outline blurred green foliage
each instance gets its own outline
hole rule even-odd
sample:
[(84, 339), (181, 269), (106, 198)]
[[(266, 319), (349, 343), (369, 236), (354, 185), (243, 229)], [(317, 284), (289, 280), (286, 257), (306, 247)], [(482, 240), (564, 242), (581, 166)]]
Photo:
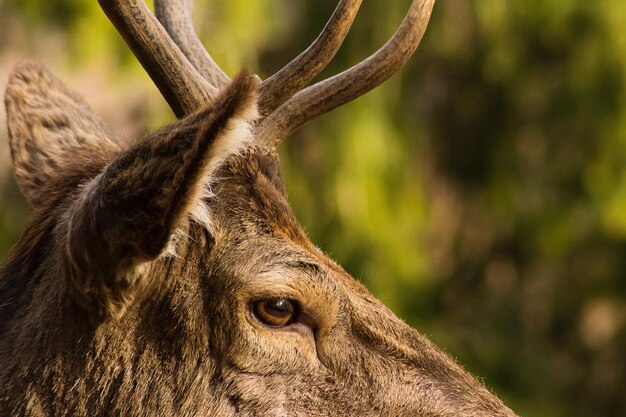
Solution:
[[(539, 417), (574, 416), (626, 416), (626, 47), (626, 4), (617, 0), (456, 1), (439, 1), (422, 45), (405, 69), (382, 87), (304, 127), (282, 147), (282, 162), (290, 200), (311, 238), (403, 318), (423, 332), (483, 379), (520, 414)], [(172, 119), (168, 111), (94, 1), (60, 0), (4, 0), (0, 7), (0, 74), (6, 79), (9, 57), (30, 53), (59, 69), (71, 86), (73, 75), (102, 67), (110, 72), (107, 89), (118, 92), (114, 106), (98, 103), (102, 95), (91, 92), (87, 100), (136, 133)], [(230, 74), (247, 65), (266, 77), (301, 51), (315, 37), (334, 8), (334, 0), (198, 1), (196, 16), (198, 30), (213, 56)], [(324, 76), (341, 71), (367, 56), (382, 44), (398, 24), (410, 1), (365, 1), (350, 35)], [(0, 174), (0, 253), (16, 240), (27, 211), (10, 176)], [(123, 86), (140, 84), (142, 91), (131, 93)]]

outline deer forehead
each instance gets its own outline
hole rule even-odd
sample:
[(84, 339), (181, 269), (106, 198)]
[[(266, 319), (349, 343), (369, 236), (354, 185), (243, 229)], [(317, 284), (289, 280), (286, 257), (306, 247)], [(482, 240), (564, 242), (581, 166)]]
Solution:
[(215, 220), (213, 235), (215, 242), (215, 257), (222, 257), (222, 263), (234, 266), (242, 272), (241, 276), (252, 276), (265, 288), (278, 288), (283, 285), (301, 289), (326, 282), (327, 286), (346, 274), (343, 270), (311, 243), (300, 226), (288, 203), (282, 187), (282, 182), (276, 169), (278, 161), (275, 157), (256, 150), (249, 150), (245, 154), (230, 158), (216, 180), (214, 197), (209, 203), (209, 209)]
[[(323, 256), (305, 235), (288, 202), (283, 187), (276, 156), (257, 148), (252, 148), (241, 154), (229, 158), (225, 166), (217, 176), (215, 184), (215, 198), (209, 202), (209, 209), (222, 226), (222, 234), (226, 234), (230, 239), (252, 241), (251, 237), (270, 236), (280, 238), (317, 256)], [(220, 236), (220, 230), (215, 230), (216, 235)]]

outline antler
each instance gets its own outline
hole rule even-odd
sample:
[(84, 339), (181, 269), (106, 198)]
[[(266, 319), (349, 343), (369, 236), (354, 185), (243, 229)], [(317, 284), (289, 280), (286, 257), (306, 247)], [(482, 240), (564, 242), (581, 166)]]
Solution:
[(256, 134), (257, 140), (273, 145), (277, 145), (288, 135), (303, 124), (360, 96), (376, 87), (393, 75), (405, 64), (416, 49), (422, 38), (429, 20), (435, 0), (413, 0), (410, 8), (401, 25), (385, 45), (367, 59), (347, 70), (333, 77), (320, 82), (303, 90), (296, 94), (257, 125)]
[[(259, 105), (262, 117), (255, 132), (259, 143), (276, 145), (297, 128), (312, 119), (354, 99), (374, 88), (390, 77), (404, 65), (417, 47), (425, 31), (435, 0), (413, 0), (409, 10), (401, 25), (385, 45), (364, 61), (337, 75), (301, 90), (305, 85), (327, 66), (343, 42), (363, 0), (341, 0), (322, 32), (305, 51), (261, 84)], [(195, 111), (205, 102), (214, 98), (219, 90), (231, 80), (214, 61), (202, 45), (193, 28), (192, 15), (194, 0), (154, 0), (156, 18), (142, 0), (98, 0), (105, 12), (129, 45), (179, 118)]]
[(167, 31), (173, 40), (193, 65), (206, 79), (209, 83), (215, 87), (220, 88), (224, 87), (230, 80), (230, 79), (211, 57), (200, 41), (193, 27), (192, 13), (194, 6), (194, 0), (165, 1), (161, 0), (154, 0), (155, 15)]
[(191, 64), (174, 43), (143, 1), (133, 0), (98, 0), (102, 8), (152, 79), (176, 115), (180, 117), (195, 111), (204, 103), (216, 96), (217, 90), (208, 83)]
[(362, 0), (341, 0), (324, 29), (316, 39), (307, 49), (279, 71), (261, 83), (261, 98), (260, 107), (262, 115), (274, 110), (292, 96), (302, 87), (323, 70), (330, 62), (343, 42), (349, 30), (360, 7)]

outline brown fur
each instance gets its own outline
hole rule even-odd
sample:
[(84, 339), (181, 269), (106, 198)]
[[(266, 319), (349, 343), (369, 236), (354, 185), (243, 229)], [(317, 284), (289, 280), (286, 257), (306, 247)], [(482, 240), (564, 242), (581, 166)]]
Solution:
[[(237, 146), (226, 147), (227, 161), (220, 166), (215, 144), (232, 131), (233, 119), (253, 120), (256, 81), (244, 74), (227, 87), (215, 104), (132, 145), (120, 144), (82, 102), (40, 67), (31, 63), (18, 67), (7, 88), (7, 106), (16, 176), (35, 210), (29, 225), (0, 272), (0, 415), (63, 416), (514, 416), (497, 398), (417, 332), (401, 321), (307, 239), (286, 201), (275, 152), (251, 146), (237, 153)], [(295, 322), (284, 328), (268, 328), (253, 316), (250, 305), (255, 301), (282, 297), (298, 301), (301, 310)], [(193, 220), (192, 212), (198, 204), (206, 209), (211, 224)], [(65, 115), (61, 122), (45, 123), (49, 111)], [(167, 255), (168, 242), (176, 235), (176, 255)], [(70, 136), (62, 145), (55, 134), (62, 128)], [(88, 140), (78, 140), (83, 132), (92, 132)], [(213, 196), (202, 192), (210, 182)], [(41, 129), (32, 137), (34, 123)]]

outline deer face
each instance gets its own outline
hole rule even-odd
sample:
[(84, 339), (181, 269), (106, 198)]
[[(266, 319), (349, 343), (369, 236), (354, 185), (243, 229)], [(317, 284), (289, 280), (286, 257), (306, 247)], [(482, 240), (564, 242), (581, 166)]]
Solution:
[[(214, 225), (216, 238), (211, 249), (209, 287), (208, 308), (213, 325), (221, 319), (232, 325), (217, 327), (218, 335), (211, 351), (220, 359), (221, 379), (229, 396), (236, 399), (236, 410), (253, 413), (262, 405), (267, 415), (439, 415), (514, 415), (482, 387), (477, 390), (477, 383), (421, 335), (401, 321), (340, 267), (312, 245), (300, 229), (283, 195), (275, 157), (256, 149), (228, 161), (221, 174), (211, 211), (218, 213)], [(281, 315), (272, 318), (271, 310), (278, 301), (289, 303), (293, 308), (284, 322)]]
[[(287, 98), (315, 73), (306, 59), (283, 69), (289, 77), (269, 78), (265, 84), (244, 72), (230, 82), (209, 58), (185, 52), (174, 69), (154, 62), (148, 70), (182, 119), (135, 142), (121, 140), (73, 93), (37, 63), (19, 64), (10, 81), (6, 98), (11, 147), (17, 181), (34, 208), (33, 220), (2, 271), (0, 288), (0, 414), (63, 415), (149, 415), (472, 416), (513, 415), (509, 409), (421, 335), (400, 320), (306, 238), (286, 200), (274, 147), (283, 135), (310, 117), (332, 108), (372, 87), (351, 83), (342, 95), (328, 96), (342, 77)], [(142, 60), (159, 60), (163, 57), (145, 55), (132, 13), (141, 13), (148, 23), (141, 31), (163, 30), (161, 26), (149, 26), (152, 18), (139, 3), (101, 2)], [(184, 52), (196, 40), (189, 32), (177, 32), (186, 15), (160, 2), (154, 2), (161, 19)], [(344, 34), (360, 2), (342, 1), (330, 22)], [(427, 18), (432, 3), (414, 3), (399, 36), (417, 35), (408, 29)], [(389, 51), (383, 48), (383, 54), (358, 71), (388, 70)], [(325, 48), (338, 40), (321, 38)], [(189, 77), (169, 79), (180, 70)], [(198, 79), (196, 69), (209, 75)], [(313, 48), (321, 56), (330, 52)]]
[[(243, 196), (241, 208), (223, 207), (215, 212), (226, 213), (216, 224), (216, 228), (225, 227), (222, 242), (216, 240), (212, 249), (216, 265), (222, 264), (211, 278), (211, 293), (220, 295), (209, 302), (213, 317), (226, 318), (233, 326), (219, 328), (218, 344), (211, 348), (224, 361), (220, 369), (227, 393), (237, 399), (237, 410), (251, 412), (263, 404), (268, 415), (407, 415), (513, 415), (495, 399), (427, 340), (396, 317), (365, 289), (331, 260), (310, 244), (297, 225), (281, 193), (270, 176), (274, 169), (260, 170), (256, 167), (275, 163), (271, 156), (250, 154), (245, 161), (236, 159), (226, 166), (227, 177), (232, 179), (218, 187), (216, 203), (228, 200), (236, 194)], [(272, 324), (259, 309), (265, 301), (284, 300), (296, 306), (292, 318), (283, 325)], [(222, 201), (220, 195), (230, 196)]]

